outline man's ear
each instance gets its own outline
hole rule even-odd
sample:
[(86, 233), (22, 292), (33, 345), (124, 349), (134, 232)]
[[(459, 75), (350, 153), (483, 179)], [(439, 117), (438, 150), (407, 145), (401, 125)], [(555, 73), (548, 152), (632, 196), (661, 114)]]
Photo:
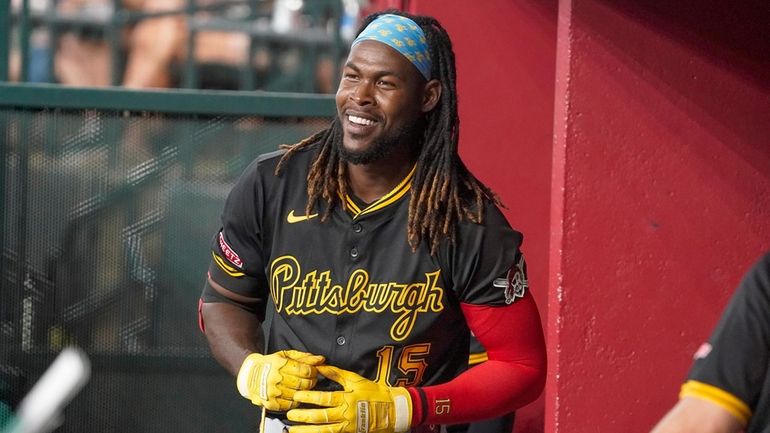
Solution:
[(423, 103), (421, 109), (424, 114), (432, 110), (437, 104), (440, 99), (442, 91), (442, 87), (441, 82), (435, 79), (431, 79), (425, 84), (423, 96)]

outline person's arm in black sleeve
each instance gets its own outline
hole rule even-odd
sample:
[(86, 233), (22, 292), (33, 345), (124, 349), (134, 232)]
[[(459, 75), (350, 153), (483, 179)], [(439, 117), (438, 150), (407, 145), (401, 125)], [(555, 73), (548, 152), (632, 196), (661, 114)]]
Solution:
[(212, 260), (200, 302), (200, 326), (206, 337), (213, 354), (219, 363), (235, 376), (239, 393), (253, 403), (272, 411), (285, 411), (297, 405), (292, 399), (296, 390), (311, 389), (315, 386), (317, 374), (315, 367), (324, 362), (324, 357), (292, 350), (285, 350), (265, 355), (261, 326), (268, 295), (267, 281), (264, 271), (264, 251), (262, 247), (262, 228), (261, 213), (264, 198), (261, 186), (258, 161), (249, 167), (228, 196), (222, 216), (222, 228), (212, 241)]
[(211, 246), (212, 259), (208, 270), (200, 304), (200, 326), (206, 337), (214, 356), (221, 365), (233, 375), (237, 374), (245, 358), (251, 353), (262, 353), (264, 348), (259, 314), (263, 312), (266, 299), (265, 280), (262, 269), (261, 222), (258, 218), (262, 204), (263, 198), (257, 160), (247, 169), (229, 193), (221, 217), (222, 228), (212, 239)]
[(694, 362), (687, 379), (680, 392), (680, 400), (665, 416), (654, 429), (652, 433), (733, 433), (742, 431), (752, 424), (753, 411), (762, 395), (762, 386), (767, 380), (770, 357), (770, 253), (755, 265), (744, 277), (711, 336), (708, 343), (704, 343), (696, 353)]

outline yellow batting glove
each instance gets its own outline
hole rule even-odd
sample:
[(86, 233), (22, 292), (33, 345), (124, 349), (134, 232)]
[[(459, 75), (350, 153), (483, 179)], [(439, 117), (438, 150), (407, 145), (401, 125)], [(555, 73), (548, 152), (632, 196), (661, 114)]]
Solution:
[(293, 396), (297, 390), (310, 390), (315, 386), (317, 379), (317, 372), (316, 367), (324, 362), (324, 357), (294, 350), (286, 350), (267, 355), (252, 353), (244, 360), (237, 377), (237, 389), (242, 396), (251, 400), (253, 404), (260, 406), (272, 411), (285, 411), (298, 406), (298, 402), (293, 402)]
[(297, 391), (294, 395), (294, 401), (324, 407), (320, 409), (292, 409), (286, 415), (290, 421), (307, 424), (290, 426), (289, 433), (398, 433), (410, 431), (412, 412), (411, 397), (405, 388), (390, 387), (374, 382), (355, 373), (332, 366), (322, 365), (317, 367), (322, 375), (342, 385), (344, 391)]

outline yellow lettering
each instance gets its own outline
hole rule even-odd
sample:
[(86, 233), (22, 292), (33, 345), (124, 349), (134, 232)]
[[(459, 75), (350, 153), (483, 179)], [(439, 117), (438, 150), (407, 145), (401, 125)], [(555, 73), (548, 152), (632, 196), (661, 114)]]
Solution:
[(278, 312), (282, 311), (283, 303), (283, 292), (287, 290), (292, 290), (296, 284), (300, 277), (300, 268), (299, 264), (295, 258), (291, 256), (281, 256), (274, 260), (271, 267), (271, 273), (270, 288), (272, 297)]
[(393, 283), (382, 283), (380, 284), (369, 284), (367, 292), (367, 299), (363, 306), (363, 309), (368, 312), (380, 313), (386, 310), (389, 306), (391, 297), (392, 299), (396, 294)]
[(426, 273), (428, 291), (427, 289), (427, 301), (424, 307), (421, 311), (428, 311), (439, 312), (444, 310), (442, 301), (443, 293), (443, 289), (436, 286), (440, 273), (440, 269), (431, 273)]
[(391, 328), (391, 337), (396, 341), (400, 341), (404, 339), (410, 334), (416, 320), (418, 307), (415, 302), (419, 297), (419, 293), (424, 290), (425, 284), (418, 283), (409, 285), (405, 290), (402, 290), (393, 307), (393, 311), (397, 313), (401, 312)]
[(353, 314), (363, 310), (372, 313), (381, 313), (389, 311), (395, 315), (395, 320), (391, 326), (390, 335), (394, 341), (402, 341), (410, 335), (420, 313), (442, 311), (444, 290), (437, 285), (440, 277), (440, 269), (426, 274), (424, 282), (401, 283), (393, 282), (371, 282), (368, 272), (363, 269), (357, 269), (350, 274), (345, 283), (337, 284), (331, 279), (331, 270), (311, 270), (303, 275), (297, 258), (287, 255), (276, 258), (271, 264), (269, 278), (271, 296), (275, 304), (277, 312), (292, 315), (331, 314)]
[(365, 299), (365, 291), (369, 281), (368, 273), (362, 269), (357, 269), (351, 275), (348, 281), (345, 295), (342, 300), (343, 302), (342, 307), (348, 307), (344, 310), (349, 313), (355, 313), (361, 308), (361, 304)]
[(319, 295), (318, 282), (316, 278), (317, 271), (313, 271), (308, 273), (304, 281), (303, 285), (306, 289), (307, 293), (307, 300), (305, 306), (310, 310), (312, 310), (318, 302)]
[(323, 271), (319, 277), (319, 290), (321, 294), (320, 306), (322, 312), (335, 313), (340, 306), (340, 302), (342, 295), (342, 288), (338, 285), (332, 285), (330, 277), (330, 271)]

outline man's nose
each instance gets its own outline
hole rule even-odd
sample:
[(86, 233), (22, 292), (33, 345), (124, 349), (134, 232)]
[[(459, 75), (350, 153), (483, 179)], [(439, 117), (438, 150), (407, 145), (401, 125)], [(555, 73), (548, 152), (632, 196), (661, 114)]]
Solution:
[(372, 90), (370, 83), (366, 82), (360, 82), (356, 87), (351, 93), (351, 99), (359, 105), (368, 105), (374, 103), (374, 100)]

